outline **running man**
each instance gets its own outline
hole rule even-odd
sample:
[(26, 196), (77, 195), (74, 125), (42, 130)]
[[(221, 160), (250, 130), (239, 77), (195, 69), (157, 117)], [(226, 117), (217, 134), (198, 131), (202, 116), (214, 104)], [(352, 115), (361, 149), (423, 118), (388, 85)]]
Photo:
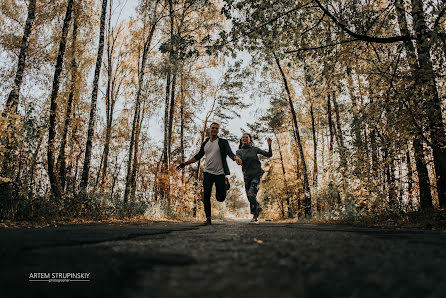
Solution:
[(179, 164), (177, 168), (180, 169), (199, 160), (204, 156), (206, 156), (206, 163), (204, 171), (203, 184), (204, 194), (203, 201), (206, 218), (205, 225), (211, 225), (211, 203), (210, 201), (212, 188), (215, 183), (216, 190), (216, 198), (219, 202), (223, 202), (226, 198), (226, 192), (229, 187), (229, 181), (224, 177), (230, 174), (229, 168), (227, 162), (227, 156), (238, 163), (242, 161), (233, 153), (227, 140), (219, 137), (218, 136), (220, 124), (213, 122), (210, 127), (210, 137), (205, 140), (201, 145), (199, 152), (193, 157), (187, 161)]

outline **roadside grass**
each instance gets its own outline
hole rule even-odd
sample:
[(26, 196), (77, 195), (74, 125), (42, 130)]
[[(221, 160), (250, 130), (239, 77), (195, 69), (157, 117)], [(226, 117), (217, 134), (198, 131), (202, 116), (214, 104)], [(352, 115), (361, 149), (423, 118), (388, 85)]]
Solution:
[[(343, 224), (361, 227), (369, 227), (392, 229), (398, 230), (403, 229), (432, 230), (446, 230), (446, 210), (442, 209), (430, 209), (426, 210), (406, 213), (389, 213), (372, 216), (365, 216), (346, 219), (307, 219), (303, 218), (297, 219), (268, 219), (267, 221), (272, 223), (277, 222), (319, 224)], [(39, 228), (53, 226), (76, 224), (92, 224), (103, 223), (123, 225), (128, 224), (132, 224), (164, 222), (201, 222), (197, 219), (151, 218), (141, 215), (137, 216), (124, 218), (115, 218), (95, 219), (68, 217), (63, 217), (56, 219), (43, 218), (32, 220), (0, 220), (0, 228)]]
[(405, 213), (389, 213), (372, 216), (357, 217), (346, 219), (328, 219), (320, 220), (316, 219), (302, 220), (298, 222), (314, 223), (345, 224), (361, 227), (374, 227), (392, 229), (406, 229), (429, 230), (446, 230), (446, 210), (442, 209), (429, 209), (425, 210)]

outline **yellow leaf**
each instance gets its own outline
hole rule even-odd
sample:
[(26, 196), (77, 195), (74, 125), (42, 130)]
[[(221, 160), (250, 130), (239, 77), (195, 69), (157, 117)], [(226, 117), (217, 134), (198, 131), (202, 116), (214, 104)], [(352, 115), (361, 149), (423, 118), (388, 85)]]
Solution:
[(262, 244), (263, 242), (263, 241), (256, 238), (254, 238), (253, 241), (258, 244)]

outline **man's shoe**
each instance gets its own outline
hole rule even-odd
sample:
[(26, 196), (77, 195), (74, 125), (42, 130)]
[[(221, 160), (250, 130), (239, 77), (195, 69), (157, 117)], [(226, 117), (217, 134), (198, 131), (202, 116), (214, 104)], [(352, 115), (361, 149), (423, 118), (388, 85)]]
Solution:
[(230, 188), (230, 184), (229, 179), (225, 177), (225, 180), (226, 190), (229, 190)]
[(259, 224), (259, 220), (256, 218), (252, 218), (254, 219), (251, 219), (249, 223), (252, 224)]
[(209, 218), (207, 219), (203, 222), (203, 225), (211, 225), (212, 223), (211, 224), (211, 219)]

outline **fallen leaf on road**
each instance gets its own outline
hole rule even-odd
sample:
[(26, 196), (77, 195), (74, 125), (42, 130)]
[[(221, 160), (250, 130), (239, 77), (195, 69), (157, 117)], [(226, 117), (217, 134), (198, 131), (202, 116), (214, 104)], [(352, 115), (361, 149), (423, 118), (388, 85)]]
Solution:
[(263, 242), (263, 241), (256, 238), (254, 238), (253, 241), (258, 244), (262, 244)]

